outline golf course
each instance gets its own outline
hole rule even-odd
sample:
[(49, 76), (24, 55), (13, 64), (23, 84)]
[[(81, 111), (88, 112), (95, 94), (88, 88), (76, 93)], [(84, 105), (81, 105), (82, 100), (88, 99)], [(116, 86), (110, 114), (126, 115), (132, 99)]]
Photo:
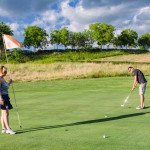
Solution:
[(1, 119), (0, 130), (0, 150), (150, 150), (150, 79), (150, 0), (71, 0), (0, 0), (0, 110)]
[[(140, 103), (140, 98), (138, 92), (138, 86), (131, 95), (124, 107), (120, 106), (129, 93), (132, 87), (134, 76), (130, 76), (128, 77), (109, 77), (85, 79), (64, 80), (29, 82), (22, 82), (14, 83), (15, 92), (18, 106), (22, 129), (19, 128), (15, 103), (13, 97), (13, 93), (11, 87), (9, 91), (11, 102), (15, 108), (10, 111), (10, 126), (18, 133), (14, 135), (4, 134), (0, 134), (0, 147), (6, 150), (83, 150), (142, 150), (148, 150), (150, 145), (149, 141), (150, 111), (150, 89), (149, 83), (147, 86), (145, 103), (146, 109), (140, 110), (136, 110), (136, 108)], [(146, 78), (149, 82), (150, 77), (146, 75)]]

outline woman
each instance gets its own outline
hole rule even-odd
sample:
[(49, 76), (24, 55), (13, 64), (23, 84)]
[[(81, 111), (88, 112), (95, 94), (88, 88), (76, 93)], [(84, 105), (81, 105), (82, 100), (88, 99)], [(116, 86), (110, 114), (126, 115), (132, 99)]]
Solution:
[(7, 83), (4, 79), (5, 75), (6, 77), (7, 72), (7, 68), (5, 66), (1, 66), (0, 69), (0, 94), (1, 110), (1, 119), (2, 129), (2, 133), (14, 134), (17, 132), (15, 132), (10, 128), (9, 123), (9, 110), (13, 108), (9, 100), (10, 99), (8, 95), (8, 89), (10, 85), (12, 82), (11, 78), (8, 84)]

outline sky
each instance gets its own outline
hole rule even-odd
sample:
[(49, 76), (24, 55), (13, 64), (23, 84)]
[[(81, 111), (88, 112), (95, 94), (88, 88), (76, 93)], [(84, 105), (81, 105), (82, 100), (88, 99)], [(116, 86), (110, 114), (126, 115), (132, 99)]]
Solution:
[[(24, 30), (27, 26), (31, 26), (35, 25), (47, 31), (48, 34), (52, 31), (50, 30), (59, 29), (67, 26), (70, 31), (78, 32), (88, 28), (90, 24), (95, 23), (100, 23), (105, 22), (114, 26), (115, 26), (115, 35), (120, 34), (122, 30), (127, 29), (131, 29), (136, 31), (140, 35), (150, 32), (150, 0), (0, 0), (0, 22), (4, 22), (9, 25), (14, 32), (14, 36), (18, 41), (23, 42), (24, 38), (23, 34)], [(53, 46), (49, 46), (49, 48), (53, 48)]]

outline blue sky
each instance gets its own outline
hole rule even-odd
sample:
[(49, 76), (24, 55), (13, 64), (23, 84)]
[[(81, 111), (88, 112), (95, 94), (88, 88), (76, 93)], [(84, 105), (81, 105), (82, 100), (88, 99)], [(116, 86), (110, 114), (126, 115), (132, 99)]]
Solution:
[(114, 25), (116, 28), (115, 35), (119, 34), (123, 29), (129, 28), (135, 30), (139, 35), (150, 32), (150, 1), (148, 0), (89, 0), (32, 0), (0, 0), (0, 22), (4, 22), (9, 25), (14, 32), (14, 37), (21, 42), (22, 42), (24, 38), (22, 34), (24, 30), (27, 26), (35, 25), (45, 29), (49, 34), (51, 30), (58, 29), (62, 27), (67, 26), (69, 30), (76, 32), (81, 31), (88, 28), (90, 23), (103, 22)]

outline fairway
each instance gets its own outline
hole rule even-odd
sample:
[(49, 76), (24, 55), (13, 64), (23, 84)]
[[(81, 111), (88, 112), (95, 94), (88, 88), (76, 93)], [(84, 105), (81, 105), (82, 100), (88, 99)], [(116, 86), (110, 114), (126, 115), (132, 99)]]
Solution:
[[(121, 105), (131, 90), (134, 77), (109, 77), (107, 78), (88, 79), (68, 80), (62, 80), (43, 82), (37, 82), (15, 83), (14, 85), (21, 122), (23, 128), (19, 129), (16, 110), (11, 87), (9, 92), (14, 109), (10, 111), (10, 125), (18, 134), (14, 135), (0, 134), (0, 149), (9, 150), (142, 150), (149, 150), (150, 144), (149, 140), (150, 118), (150, 87), (148, 82), (145, 98), (146, 109), (142, 110), (136, 110), (135, 108), (140, 105), (140, 100), (138, 92), (138, 86), (136, 89), (130, 96), (128, 101), (122, 109)], [(149, 81), (150, 77), (145, 78)], [(106, 138), (102, 137), (106, 134)]]

